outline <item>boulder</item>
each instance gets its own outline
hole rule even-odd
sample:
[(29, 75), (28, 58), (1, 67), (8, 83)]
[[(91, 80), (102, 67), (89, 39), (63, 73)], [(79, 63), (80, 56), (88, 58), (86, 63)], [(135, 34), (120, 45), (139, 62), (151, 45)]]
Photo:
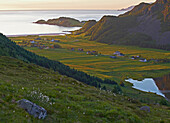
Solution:
[(146, 106), (143, 106), (139, 109), (147, 112), (150, 112), (150, 107)]
[(17, 102), (19, 106), (20, 107), (24, 109), (26, 111), (31, 115), (32, 115), (36, 118), (37, 117), (40, 119), (44, 119), (47, 115), (47, 111), (43, 108), (39, 106), (34, 103), (31, 102), (31, 101), (24, 99), (18, 101)]

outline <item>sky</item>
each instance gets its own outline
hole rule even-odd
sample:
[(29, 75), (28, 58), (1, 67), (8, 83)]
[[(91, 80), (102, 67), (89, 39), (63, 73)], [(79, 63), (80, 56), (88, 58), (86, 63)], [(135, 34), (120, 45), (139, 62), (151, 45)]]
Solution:
[(157, 0), (0, 0), (0, 10), (53, 10), (68, 9), (66, 10), (73, 9), (88, 9), (93, 10), (91, 9), (98, 10), (112, 10), (124, 8), (128, 7), (132, 5), (136, 5), (142, 2), (146, 2), (151, 3), (149, 2), (154, 2)]

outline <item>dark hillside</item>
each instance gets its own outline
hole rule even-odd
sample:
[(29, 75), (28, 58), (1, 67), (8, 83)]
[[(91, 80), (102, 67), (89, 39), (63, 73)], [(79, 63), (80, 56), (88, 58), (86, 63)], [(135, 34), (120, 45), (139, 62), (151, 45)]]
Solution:
[(88, 36), (90, 36), (90, 40), (94, 41), (93, 40), (101, 42), (110, 44), (131, 45), (150, 48), (157, 48), (159, 49), (170, 50), (170, 1), (168, 0), (157, 0), (156, 2), (152, 4), (142, 3), (136, 6), (130, 11), (118, 17), (110, 16), (105, 16), (98, 22), (83, 34), (83, 35)]
[(78, 35), (83, 33), (87, 31), (88, 30), (97, 23), (95, 20), (90, 20), (86, 22), (80, 30), (74, 31), (74, 34)]
[(100, 86), (100, 83), (113, 84), (118, 84), (114, 81), (105, 81), (99, 78), (92, 76), (89, 75), (83, 72), (75, 70), (76, 69), (71, 69), (70, 67), (63, 64), (57, 61), (47, 59), (47, 58), (40, 56), (37, 55), (33, 53), (28, 51), (17, 45), (2, 34), (0, 34), (0, 56), (8, 56), (16, 58), (24, 61), (29, 63), (33, 63), (43, 67), (51, 69), (55, 71), (58, 71), (60, 74), (65, 75), (69, 77), (71, 77), (87, 84), (90, 85), (97, 87)]

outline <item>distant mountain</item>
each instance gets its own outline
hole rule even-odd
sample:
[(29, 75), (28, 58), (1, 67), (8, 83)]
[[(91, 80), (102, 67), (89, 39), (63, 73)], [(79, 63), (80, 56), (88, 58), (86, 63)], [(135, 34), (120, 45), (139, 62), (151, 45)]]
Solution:
[(143, 47), (157, 48), (161, 49), (170, 50), (170, 0), (157, 0), (156, 2), (151, 4), (147, 3), (142, 3), (136, 6), (130, 11), (118, 17), (112, 16), (105, 16), (98, 22), (88, 30), (87, 31), (83, 33), (83, 35), (88, 36), (90, 36), (90, 40), (94, 40), (100, 42), (111, 44), (129, 45), (133, 45)]
[(85, 22), (80, 22), (80, 21), (73, 18), (65, 17), (59, 17), (61, 18), (54, 19), (50, 19), (46, 21), (44, 20), (39, 20), (36, 22), (33, 23), (42, 24), (55, 25), (59, 26), (70, 27), (82, 27), (83, 26)]
[(120, 9), (117, 11), (128, 11), (132, 10), (135, 6), (131, 6), (127, 8)]

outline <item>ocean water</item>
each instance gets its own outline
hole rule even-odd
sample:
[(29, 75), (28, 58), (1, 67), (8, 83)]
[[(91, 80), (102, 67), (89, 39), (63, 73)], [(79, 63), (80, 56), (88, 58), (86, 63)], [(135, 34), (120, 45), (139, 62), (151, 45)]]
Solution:
[(21, 35), (38, 34), (42, 34), (59, 33), (63, 33), (63, 31), (71, 31), (79, 29), (81, 27), (65, 27), (50, 25), (45, 25), (35, 24), (32, 22), (34, 22), (41, 19), (47, 20), (50, 19), (62, 17), (71, 17), (77, 19), (81, 21), (94, 20), (99, 20), (105, 15), (112, 15), (117, 16), (124, 13), (125, 11), (105, 10), (66, 10), (64, 11), (58, 10), (54, 11), (0, 11), (0, 33), (2, 33), (5, 35)]

